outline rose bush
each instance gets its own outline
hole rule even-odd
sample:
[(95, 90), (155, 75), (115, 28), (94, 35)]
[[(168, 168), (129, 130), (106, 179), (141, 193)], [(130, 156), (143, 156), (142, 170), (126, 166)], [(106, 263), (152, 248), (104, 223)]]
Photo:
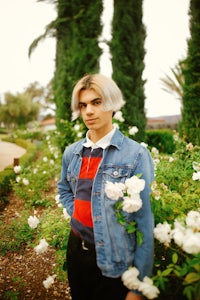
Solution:
[[(151, 201), (155, 219), (155, 261), (152, 279), (145, 279), (137, 284), (147, 297), (157, 297), (157, 299), (181, 299), (196, 300), (200, 298), (200, 255), (199, 251), (200, 243), (200, 221), (199, 217), (200, 211), (200, 180), (199, 176), (200, 168), (200, 148), (194, 145), (186, 143), (176, 138), (176, 151), (169, 155), (159, 153), (156, 146), (152, 147), (151, 151), (155, 164), (155, 180), (152, 185), (152, 192)], [(59, 132), (40, 136), (40, 154), (35, 162), (25, 167), (21, 165), (14, 170), (17, 179), (13, 182), (14, 193), (24, 200), (24, 211), (20, 213), (16, 212), (16, 218), (5, 229), (5, 224), (0, 223), (0, 229), (2, 233), (0, 248), (1, 253), (12, 250), (16, 251), (20, 249), (20, 245), (26, 243), (32, 246), (32, 251), (42, 250), (48, 251), (47, 242), (50, 247), (54, 247), (58, 256), (58, 264), (53, 275), (61, 276), (65, 256), (67, 240), (69, 229), (69, 218), (59, 201), (56, 188), (52, 190), (52, 186), (55, 186), (60, 174), (61, 160), (61, 153), (56, 143)], [(131, 197), (126, 195), (130, 199), (119, 204), (117, 216), (124, 226), (121, 210), (129, 211), (132, 207)], [(125, 196), (121, 186), (115, 186), (115, 193), (112, 186), (108, 187), (108, 193), (117, 200), (119, 196)], [(130, 194), (138, 195), (139, 191), (132, 190), (133, 184), (133, 177), (130, 181), (130, 190), (126, 190)], [(74, 127), (76, 139), (80, 138), (80, 126)], [(138, 181), (141, 191), (144, 183)], [(70, 137), (68, 142), (73, 142)], [(132, 229), (136, 228), (134, 223)], [(20, 137), (24, 136), (20, 132)]]
[(161, 155), (157, 152), (152, 153), (155, 161), (155, 181), (152, 185), (152, 196), (151, 200), (155, 218), (155, 227), (154, 231), (155, 239), (155, 257), (154, 274), (153, 279), (160, 291), (159, 299), (184, 299), (195, 300), (200, 299), (200, 228), (199, 224), (200, 220), (200, 185), (198, 177), (193, 174), (198, 173), (200, 165), (200, 148), (190, 143), (188, 144), (183, 141), (176, 141), (176, 151), (171, 155)]

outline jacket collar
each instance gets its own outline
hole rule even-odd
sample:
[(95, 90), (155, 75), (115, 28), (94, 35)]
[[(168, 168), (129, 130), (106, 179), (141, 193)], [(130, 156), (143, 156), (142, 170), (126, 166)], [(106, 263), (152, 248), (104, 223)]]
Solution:
[[(117, 148), (118, 149), (119, 149), (123, 146), (122, 145), (124, 139), (124, 135), (116, 128), (115, 133), (114, 133), (112, 138), (111, 141), (110, 145)], [(77, 143), (77, 147), (75, 147), (75, 151), (74, 149), (75, 154), (80, 154), (82, 150), (84, 142), (85, 144), (87, 140), (86, 137), (85, 138), (81, 140), (81, 141)]]
[(111, 140), (110, 146), (111, 145), (117, 148), (118, 149), (119, 149), (123, 146), (122, 145), (124, 139), (124, 135), (117, 129), (116, 130)]

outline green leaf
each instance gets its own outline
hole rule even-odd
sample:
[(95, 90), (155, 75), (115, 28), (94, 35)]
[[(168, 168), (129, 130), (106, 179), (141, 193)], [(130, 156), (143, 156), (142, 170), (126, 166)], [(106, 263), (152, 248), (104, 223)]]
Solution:
[(200, 264), (199, 263), (194, 265), (193, 264), (193, 268), (198, 272), (200, 272)]
[(187, 297), (188, 300), (192, 300), (193, 299), (193, 295), (194, 287), (192, 286), (188, 286), (186, 287), (185, 287), (183, 291), (183, 295)]
[(126, 226), (124, 225), (126, 224), (123, 218), (118, 218), (117, 220), (122, 226)]
[(140, 178), (142, 177), (142, 173), (140, 173), (136, 175), (139, 179)]
[(115, 205), (115, 207), (117, 211), (121, 211), (123, 207), (123, 201), (117, 201)]
[(174, 270), (174, 274), (178, 277), (182, 276), (181, 275), (181, 272), (177, 270)]
[(136, 227), (134, 225), (128, 224), (126, 227), (127, 232), (130, 234), (135, 232), (136, 231)]
[(143, 241), (143, 233), (141, 231), (137, 230), (136, 234), (137, 238), (137, 241), (138, 245), (142, 245)]
[(172, 257), (172, 261), (175, 265), (177, 263), (178, 259), (178, 255), (175, 251), (175, 253), (173, 253)]
[(200, 274), (193, 272), (189, 273), (185, 278), (185, 282), (191, 284), (189, 283), (193, 283), (200, 280)]
[(167, 269), (162, 272), (162, 276), (167, 276), (174, 270), (170, 268), (168, 269)]
[(194, 292), (195, 299), (200, 299), (200, 283), (199, 281), (196, 285), (195, 283)]

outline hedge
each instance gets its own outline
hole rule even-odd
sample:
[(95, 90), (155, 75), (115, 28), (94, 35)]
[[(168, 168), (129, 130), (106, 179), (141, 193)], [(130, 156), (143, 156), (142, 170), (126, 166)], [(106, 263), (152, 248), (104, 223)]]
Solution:
[(148, 130), (146, 133), (146, 140), (149, 147), (156, 147), (159, 151), (160, 152), (164, 153), (171, 154), (174, 152), (176, 147), (174, 137), (174, 132), (170, 130)]

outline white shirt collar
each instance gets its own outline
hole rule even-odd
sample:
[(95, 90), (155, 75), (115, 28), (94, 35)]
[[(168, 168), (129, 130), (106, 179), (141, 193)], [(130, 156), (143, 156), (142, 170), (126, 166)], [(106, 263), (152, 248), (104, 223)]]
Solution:
[(86, 142), (82, 145), (86, 147), (91, 147), (92, 149), (99, 148), (105, 149), (108, 145), (110, 145), (111, 140), (116, 128), (113, 128), (110, 132), (98, 141), (95, 143), (94, 143), (90, 140), (88, 132), (87, 131), (86, 138)]

